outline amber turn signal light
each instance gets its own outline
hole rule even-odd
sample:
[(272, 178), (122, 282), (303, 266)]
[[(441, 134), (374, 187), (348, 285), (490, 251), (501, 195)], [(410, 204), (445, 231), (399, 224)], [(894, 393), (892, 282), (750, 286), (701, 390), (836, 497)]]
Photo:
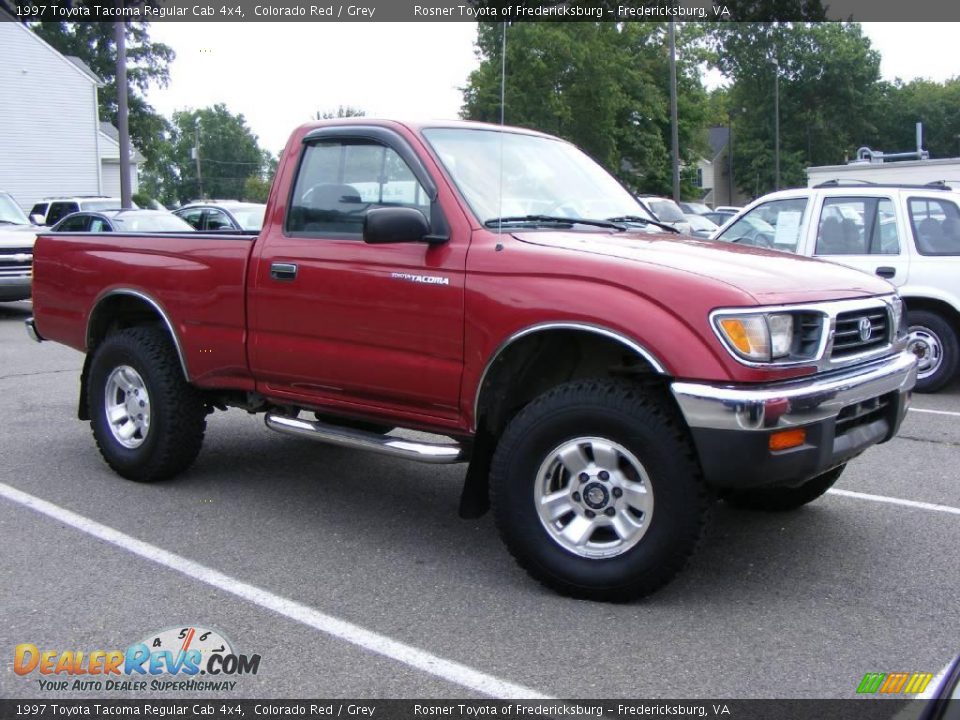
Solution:
[(806, 435), (806, 430), (801, 428), (776, 432), (770, 435), (769, 440), (769, 449), (772, 451), (779, 451), (793, 448), (804, 444)]

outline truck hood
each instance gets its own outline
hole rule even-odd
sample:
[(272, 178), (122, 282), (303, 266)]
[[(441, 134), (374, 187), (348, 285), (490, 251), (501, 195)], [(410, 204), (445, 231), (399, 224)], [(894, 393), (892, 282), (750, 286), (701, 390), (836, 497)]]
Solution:
[(661, 267), (693, 274), (735, 287), (751, 296), (760, 304), (778, 304), (853, 298), (894, 292), (893, 286), (878, 277), (850, 268), (785, 252), (761, 249), (716, 241), (662, 234), (559, 231), (531, 231), (512, 234), (517, 240), (529, 244), (607, 256), (619, 260), (634, 261), (647, 267)]
[(32, 225), (4, 225), (0, 224), (0, 249), (5, 248), (21, 248), (32, 247), (35, 241), (39, 228)]

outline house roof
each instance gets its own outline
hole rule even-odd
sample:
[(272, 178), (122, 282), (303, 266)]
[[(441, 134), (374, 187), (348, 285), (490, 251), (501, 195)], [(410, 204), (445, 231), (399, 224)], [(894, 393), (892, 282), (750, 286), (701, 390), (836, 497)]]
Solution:
[(708, 136), (708, 141), (714, 158), (721, 153), (728, 144), (730, 131), (728, 127), (709, 127)]
[[(119, 141), (120, 135), (118, 129), (110, 123), (101, 121), (99, 124), (99, 130), (101, 134), (114, 143), (117, 147), (117, 152), (119, 152)], [(131, 151), (130, 158), (131, 162), (139, 163), (144, 161), (144, 156), (138, 151), (136, 147), (131, 144)]]
[(103, 80), (96, 75), (83, 60), (76, 56), (64, 56), (65, 58), (76, 66), (87, 76), (100, 86), (104, 85)]

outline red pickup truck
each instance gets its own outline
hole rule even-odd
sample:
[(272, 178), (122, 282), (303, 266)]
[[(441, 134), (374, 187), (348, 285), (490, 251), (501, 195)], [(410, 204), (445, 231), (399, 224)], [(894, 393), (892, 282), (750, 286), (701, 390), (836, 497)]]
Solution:
[[(854, 456), (897, 433), (917, 374), (906, 340), (901, 302), (890, 284), (862, 272), (785, 253), (696, 240), (657, 226), (626, 189), (570, 143), (527, 130), (455, 122), (411, 124), (362, 118), (304, 125), (295, 131), (283, 152), (259, 237), (213, 234), (44, 234), (34, 255), (34, 319), (28, 320), (28, 333), (85, 351), (79, 406), (108, 465), (126, 479), (159, 481), (186, 470), (200, 451), (208, 413), (231, 406), (265, 414), (267, 427), (280, 432), (430, 463), (469, 462), (459, 512), (475, 518), (492, 505), (499, 530), (511, 553), (532, 576), (558, 591), (580, 597), (621, 600), (650, 593), (674, 577), (696, 547), (715, 495), (742, 506), (780, 510), (798, 507), (826, 492)], [(392, 431), (396, 428), (424, 431), (440, 438)]]

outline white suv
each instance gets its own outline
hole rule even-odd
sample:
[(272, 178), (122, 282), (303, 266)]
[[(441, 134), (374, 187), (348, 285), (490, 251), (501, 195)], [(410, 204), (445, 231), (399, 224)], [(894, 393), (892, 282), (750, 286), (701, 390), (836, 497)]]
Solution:
[(897, 287), (906, 304), (911, 348), (919, 359), (918, 392), (935, 392), (953, 379), (958, 367), (958, 337), (960, 333), (960, 194), (942, 184), (918, 185), (843, 184), (833, 181), (813, 187), (775, 192), (755, 200), (713, 234), (714, 239), (798, 253), (847, 265), (884, 278)]

